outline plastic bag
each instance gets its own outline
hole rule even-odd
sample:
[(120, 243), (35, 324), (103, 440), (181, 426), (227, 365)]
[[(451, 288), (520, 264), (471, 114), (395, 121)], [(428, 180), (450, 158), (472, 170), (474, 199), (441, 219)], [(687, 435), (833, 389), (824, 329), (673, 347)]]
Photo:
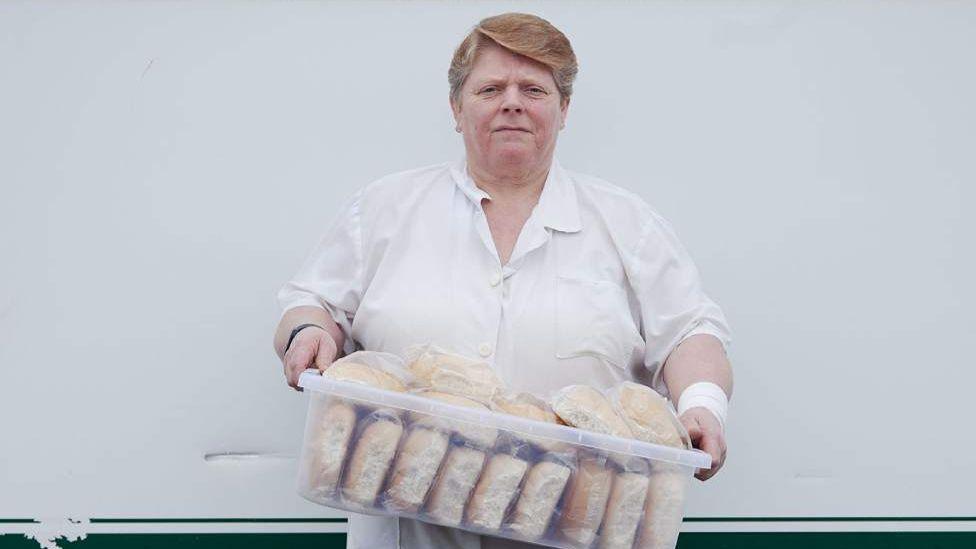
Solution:
[(562, 540), (576, 547), (589, 547), (594, 541), (603, 519), (613, 482), (614, 470), (605, 455), (580, 450), (579, 455), (579, 463), (571, 478), (558, 526), (559, 534)]
[[(457, 526), (461, 524), (465, 510), (482, 472), (489, 451), (498, 437), (498, 429), (478, 423), (459, 421), (450, 421), (430, 415), (416, 414), (410, 415), (416, 424), (440, 429), (450, 433), (452, 442), (438, 477), (434, 483), (426, 509), (430, 518), (448, 526)], [(444, 393), (428, 391), (419, 393), (446, 403), (489, 412), (487, 406), (467, 398)]]
[[(490, 447), (497, 435), (497, 430), (477, 424), (457, 421), (450, 421), (436, 415), (417, 411), (407, 414), (409, 422), (408, 433), (398, 453), (392, 477), (385, 493), (385, 505), (391, 509), (403, 512), (416, 513), (425, 502), (428, 494), (438, 480), (436, 476), (447, 453), (452, 439), (458, 444), (470, 446), (476, 449)], [(482, 404), (464, 397), (430, 390), (422, 390), (414, 394), (446, 404), (481, 410), (487, 412), (488, 408)], [(444, 508), (451, 499), (439, 498), (439, 511), (450, 519), (461, 513), (463, 508), (457, 510)], [(452, 481), (464, 485), (469, 483), (473, 485), (476, 479), (459, 478), (455, 476)], [(453, 461), (468, 455), (456, 454)]]
[(465, 508), (481, 474), (487, 455), (485, 450), (463, 444), (453, 444), (448, 451), (440, 474), (432, 490), (426, 509), (430, 518), (440, 523), (450, 526), (457, 526), (461, 524)]
[(403, 360), (395, 354), (369, 351), (357, 351), (337, 360), (324, 370), (322, 374), (323, 378), (356, 383), (391, 391), (404, 392), (415, 380), (408, 370)]
[(502, 385), (490, 365), (486, 362), (450, 352), (431, 344), (410, 347), (404, 352), (409, 371), (415, 376), (418, 387), (427, 387), (433, 390), (463, 396), (487, 404)]
[(529, 469), (511, 517), (507, 522), (507, 528), (517, 536), (528, 541), (534, 541), (542, 537), (549, 529), (550, 525), (559, 518), (558, 505), (565, 492), (575, 464), (575, 451), (564, 450), (559, 453), (547, 454)]
[[(475, 447), (486, 448), (492, 446), (498, 434), (497, 429), (477, 423), (444, 418), (437, 415), (420, 412), (412, 412), (409, 416), (413, 425), (445, 431)], [(490, 411), (487, 406), (475, 400), (459, 395), (424, 389), (413, 393), (446, 404), (466, 408), (470, 408), (485, 412)]]
[(623, 382), (607, 392), (614, 409), (629, 427), (637, 440), (687, 449), (692, 447), (690, 439), (686, 430), (679, 420), (673, 407), (669, 401), (649, 387), (631, 382)]
[(633, 438), (633, 433), (621, 417), (617, 413), (605, 395), (595, 388), (583, 385), (571, 385), (561, 389), (554, 394), (551, 400), (553, 411), (565, 422), (570, 425), (584, 430), (626, 438)]
[(496, 531), (500, 529), (503, 521), (507, 515), (510, 507), (514, 502), (520, 486), (530, 463), (516, 452), (499, 452), (490, 456), (466, 509), (466, 520), (469, 525), (484, 531)]
[(628, 549), (632, 547), (637, 536), (639, 524), (643, 518), (650, 480), (648, 462), (639, 458), (631, 458), (616, 468), (609, 498), (600, 532), (599, 548), (604, 549)]
[[(511, 513), (504, 522), (505, 528), (521, 539), (532, 541), (537, 540), (545, 533), (557, 512), (557, 505), (567, 485), (575, 459), (575, 452), (564, 442), (523, 433), (505, 433), (500, 437), (502, 450), (518, 455), (519, 451), (530, 464)], [(558, 418), (545, 401), (529, 393), (518, 393), (502, 392), (495, 395), (492, 401), (493, 410), (549, 424), (558, 424)]]
[(306, 439), (303, 458), (305, 462), (299, 484), (309, 497), (319, 500), (327, 500), (334, 497), (352, 435), (356, 427), (357, 417), (355, 406), (349, 401), (320, 393), (311, 395), (309, 412), (306, 428)]
[(379, 409), (369, 414), (361, 420), (357, 430), (356, 444), (345, 470), (342, 483), (342, 496), (344, 501), (361, 508), (368, 508), (374, 506), (378, 495), (391, 466), (403, 432), (403, 424), (398, 416), (384, 409)]
[[(311, 497), (322, 499), (331, 497), (335, 492), (357, 422), (357, 415), (373, 410), (362, 411), (353, 401), (316, 393), (310, 397), (306, 437), (304, 478), (299, 481)], [(356, 383), (387, 390), (404, 391), (412, 379), (401, 359), (394, 354), (360, 351), (336, 361), (322, 373), (323, 378)]]
[[(541, 422), (553, 424), (558, 424), (559, 420), (546, 401), (532, 394), (523, 392), (518, 393), (505, 391), (500, 391), (492, 397), (491, 406), (492, 410)], [(565, 451), (570, 447), (564, 442), (544, 437), (527, 435), (522, 436), (523, 440), (543, 452), (556, 452)]]
[(654, 463), (651, 470), (647, 500), (643, 519), (640, 528), (639, 547), (651, 549), (672, 549), (676, 544), (680, 530), (689, 478), (689, 471), (685, 467), (664, 463)]
[(410, 513), (416, 513), (425, 501), (448, 449), (451, 435), (440, 430), (414, 426), (409, 429), (398, 452), (389, 487), (385, 493), (385, 506), (393, 510)]

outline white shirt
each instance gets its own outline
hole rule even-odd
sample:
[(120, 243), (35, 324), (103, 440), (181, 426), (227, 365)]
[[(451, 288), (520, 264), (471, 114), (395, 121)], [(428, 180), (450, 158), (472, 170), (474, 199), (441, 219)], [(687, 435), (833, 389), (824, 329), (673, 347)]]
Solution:
[[(507, 387), (544, 396), (564, 386), (581, 382), (604, 390), (624, 380), (641, 380), (667, 396), (660, 369), (669, 354), (683, 339), (696, 334), (712, 334), (727, 346), (730, 341), (728, 325), (720, 308), (703, 292), (696, 267), (667, 222), (635, 194), (594, 177), (569, 172), (554, 161), (537, 204), (524, 225), (507, 264), (502, 266), (481, 203), (491, 197), (475, 185), (462, 160), (393, 174), (364, 187), (351, 198), (294, 279), (285, 284), (277, 296), (284, 310), (305, 305), (323, 307), (346, 334), (345, 353), (360, 349), (400, 353), (409, 346), (426, 342), (490, 362)], [(348, 547), (496, 547), (503, 542), (415, 521), (350, 514)]]

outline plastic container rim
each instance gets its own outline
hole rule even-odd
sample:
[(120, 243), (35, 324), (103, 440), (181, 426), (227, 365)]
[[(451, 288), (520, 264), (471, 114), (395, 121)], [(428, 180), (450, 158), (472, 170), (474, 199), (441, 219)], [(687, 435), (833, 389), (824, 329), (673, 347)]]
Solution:
[(572, 427), (541, 422), (535, 420), (495, 412), (467, 408), (433, 400), (407, 393), (399, 393), (355, 383), (323, 378), (319, 372), (310, 370), (300, 374), (299, 386), (316, 392), (364, 402), (375, 405), (395, 407), (414, 412), (430, 414), (484, 427), (488, 426), (532, 437), (543, 438), (587, 447), (602, 451), (633, 455), (657, 461), (707, 470), (711, 465), (711, 456), (700, 450), (688, 450), (580, 430)]

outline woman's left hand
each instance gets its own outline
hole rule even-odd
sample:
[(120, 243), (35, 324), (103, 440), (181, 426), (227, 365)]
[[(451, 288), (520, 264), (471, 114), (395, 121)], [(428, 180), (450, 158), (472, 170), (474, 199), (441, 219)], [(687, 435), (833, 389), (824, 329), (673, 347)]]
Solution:
[(724, 464), (727, 448), (724, 433), (718, 420), (708, 409), (701, 407), (687, 409), (679, 418), (688, 432), (694, 447), (708, 453), (712, 459), (712, 465), (710, 469), (702, 469), (694, 476), (703, 482), (715, 475)]

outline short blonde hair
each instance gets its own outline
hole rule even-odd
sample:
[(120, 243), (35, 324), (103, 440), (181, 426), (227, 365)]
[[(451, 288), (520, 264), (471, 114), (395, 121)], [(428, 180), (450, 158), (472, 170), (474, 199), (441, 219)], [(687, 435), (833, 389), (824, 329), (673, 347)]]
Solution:
[(483, 19), (477, 24), (456, 49), (448, 73), (451, 101), (458, 101), (461, 88), (472, 69), (480, 50), (493, 43), (516, 54), (529, 58), (550, 68), (559, 93), (564, 101), (571, 96), (573, 83), (578, 72), (577, 59), (570, 43), (566, 36), (549, 22), (534, 15), (518, 13), (507, 13)]

